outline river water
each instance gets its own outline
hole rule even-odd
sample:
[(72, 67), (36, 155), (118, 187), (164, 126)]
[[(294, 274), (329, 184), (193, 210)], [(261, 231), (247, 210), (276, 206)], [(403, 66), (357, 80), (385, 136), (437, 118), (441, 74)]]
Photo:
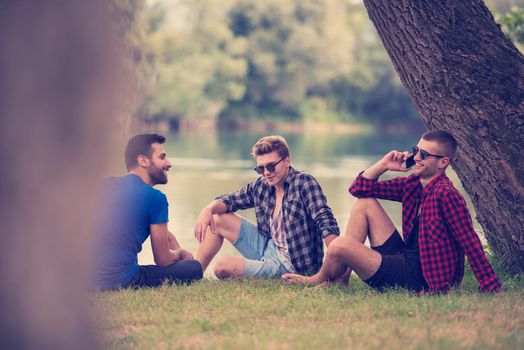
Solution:
[[(193, 233), (195, 221), (202, 208), (218, 195), (237, 190), (259, 176), (253, 170), (255, 163), (250, 154), (251, 148), (258, 139), (266, 134), (247, 132), (191, 132), (167, 134), (165, 148), (173, 166), (168, 174), (169, 183), (156, 187), (167, 195), (169, 203), (169, 230), (174, 233), (182, 247), (194, 253), (198, 244)], [(355, 199), (346, 191), (358, 173), (373, 164), (391, 149), (408, 150), (419, 141), (419, 135), (354, 134), (313, 134), (283, 134), (287, 141), (291, 152), (292, 164), (295, 168), (313, 174), (322, 187), (341, 230), (345, 230), (350, 208)], [(380, 201), (397, 227), (401, 232), (401, 207), (399, 203)], [(139, 256), (139, 264), (154, 264), (149, 240), (147, 239)], [(457, 187), (465, 196), (473, 216), (475, 217), (472, 205), (453, 170), (449, 169), (447, 173)], [(218, 255), (239, 255), (230, 243), (226, 242)], [(238, 213), (254, 222), (254, 210), (247, 210)], [(399, 173), (385, 174), (383, 178), (392, 177), (403, 174)], [(481, 233), (480, 225), (474, 220), (475, 229)]]

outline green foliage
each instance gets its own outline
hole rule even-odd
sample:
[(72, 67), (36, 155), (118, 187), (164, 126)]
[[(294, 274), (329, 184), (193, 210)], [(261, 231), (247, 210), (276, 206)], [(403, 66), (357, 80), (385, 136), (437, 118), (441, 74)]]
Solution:
[(499, 18), (499, 22), (502, 26), (503, 30), (508, 37), (514, 42), (519, 45), (519, 48), (522, 52), (522, 45), (524, 45), (524, 7), (520, 7), (514, 6), (510, 11), (503, 15)]
[(486, 3), (496, 20), (501, 26), (502, 30), (508, 39), (512, 41), (520, 52), (524, 54), (524, 1), (520, 0), (513, 1), (497, 0), (486, 0)]
[(143, 98), (140, 102), (139, 117), (171, 119), (219, 118), (223, 121), (250, 119), (348, 122), (359, 118), (373, 122), (417, 117), (369, 20), (362, 4), (353, 4), (336, 0), (260, 0), (201, 0), (159, 0), (153, 1), (113, 0), (127, 19), (128, 44), (132, 47), (139, 72), (138, 82)]
[(235, 35), (246, 38), (249, 48), (244, 56), (249, 66), (246, 95), (241, 102), (231, 105), (222, 114), (223, 119), (234, 118), (248, 114), (253, 107), (260, 112), (255, 114), (280, 115), (292, 120), (297, 119), (328, 122), (348, 122), (360, 117), (367, 121), (418, 118), (396, 75), (391, 64), (368, 19), (364, 8), (360, 5), (352, 5), (335, 0), (315, 1), (289, 1), (284, 3), (276, 0), (258, 2), (239, 0), (230, 12), (230, 27)]
[(348, 8), (348, 16), (356, 41), (355, 47), (351, 54), (354, 68), (346, 75), (341, 75), (330, 82), (330, 94), (334, 96), (337, 105), (336, 109), (340, 111), (348, 111), (360, 119), (368, 121), (373, 123), (418, 120), (418, 116), (394, 69), (365, 12), (358, 5)]
[(345, 28), (345, 9), (342, 3), (334, 0), (324, 1), (287, 1), (271, 0), (260, 2), (242, 0), (237, 2), (230, 12), (230, 26), (236, 36), (245, 38), (248, 44), (244, 58), (248, 63), (249, 68), (246, 94), (242, 104), (251, 104), (260, 109), (273, 109), (291, 118), (300, 116), (300, 105), (310, 94), (328, 84), (331, 79), (348, 71), (351, 64), (348, 53), (351, 51), (352, 39)]
[(139, 115), (146, 118), (214, 118), (223, 108), (228, 100), (234, 101), (242, 98), (245, 89), (243, 81), (248, 67), (243, 60), (237, 58), (238, 52), (243, 50), (242, 42), (234, 39), (227, 26), (222, 6), (228, 2), (214, 0), (198, 1), (181, 0), (176, 2), (170, 1), (157, 1), (149, 4), (144, 3), (136, 10), (137, 14), (135, 39), (141, 42), (141, 59), (138, 63), (141, 74), (140, 82), (144, 96)]

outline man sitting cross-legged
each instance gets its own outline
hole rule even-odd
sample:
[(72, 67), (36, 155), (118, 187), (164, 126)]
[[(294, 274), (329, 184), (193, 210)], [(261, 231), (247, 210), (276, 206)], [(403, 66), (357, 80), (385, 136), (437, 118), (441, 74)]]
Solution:
[[(177, 283), (188, 283), (202, 278), (203, 273), (200, 263), (194, 259), (190, 252), (180, 247), (176, 238), (167, 228), (168, 216), (168, 204), (166, 196), (153, 186), (168, 183), (167, 173), (172, 166), (163, 147), (165, 138), (157, 134), (140, 134), (128, 141), (125, 152), (125, 159), (128, 172), (125, 176), (107, 178), (104, 184), (97, 215), (95, 233), (95, 253), (93, 277), (91, 283), (91, 288), (97, 290), (108, 290), (129, 287), (135, 288), (161, 286), (165, 281)], [(137, 255), (142, 249), (142, 244), (150, 236), (155, 265), (138, 265)]]
[[(379, 177), (387, 171), (409, 171), (403, 164), (408, 158), (408, 152), (391, 151), (375, 164), (360, 174), (350, 187), (349, 192), (359, 198), (352, 208), (345, 235), (334, 240), (328, 249), (325, 261), (319, 273), (310, 277), (286, 273), (282, 278), (287, 283), (316, 284), (333, 281), (352, 270), (370, 286), (379, 290), (391, 287), (400, 287), (417, 292), (427, 291), (431, 293), (446, 292), (452, 287), (460, 285), (464, 272), (464, 253), (468, 258), (469, 264), (480, 284), (479, 290), (485, 292), (498, 292), (501, 288), (500, 282), (486, 258), (479, 239), (473, 228), (471, 218), (462, 196), (447, 177), (445, 171), (456, 150), (456, 142), (452, 135), (444, 131), (432, 131), (424, 134), (417, 146), (413, 147), (415, 166), (413, 175), (378, 182)], [(379, 203), (377, 198), (402, 202), (403, 240)], [(371, 248), (363, 244), (368, 237)]]

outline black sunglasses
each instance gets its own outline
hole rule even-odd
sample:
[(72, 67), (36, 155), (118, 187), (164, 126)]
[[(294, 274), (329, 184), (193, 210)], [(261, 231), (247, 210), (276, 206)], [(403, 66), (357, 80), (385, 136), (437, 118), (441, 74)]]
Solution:
[(429, 156), (440, 158), (443, 158), (447, 156), (431, 154), (421, 149), (417, 146), (413, 146), (412, 149), (413, 156), (416, 156), (417, 153), (420, 153), (420, 157), (423, 161), (424, 160)]
[(257, 173), (261, 175), (264, 173), (264, 169), (267, 169), (270, 173), (274, 173), (278, 164), (288, 156), (286, 155), (277, 162), (275, 163), (269, 163), (264, 166), (262, 165), (255, 167), (254, 169)]

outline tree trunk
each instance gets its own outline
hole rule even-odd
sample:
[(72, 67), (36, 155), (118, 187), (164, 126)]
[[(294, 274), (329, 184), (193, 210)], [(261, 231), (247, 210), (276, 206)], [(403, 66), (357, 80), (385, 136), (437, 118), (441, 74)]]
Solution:
[(516, 273), (524, 271), (524, 164), (522, 154), (524, 143), (524, 57), (504, 35), (482, 0), (451, 0), (435, 1), (405, 0), (394, 1), (380, 0), (364, 0), (365, 6), (404, 85), (411, 97), (428, 129), (444, 129), (455, 136), (459, 144), (458, 152), (452, 164), (472, 200), (488, 241), (507, 272)]
[(107, 11), (107, 0), (73, 1), (16, 1), (0, 1), (0, 147), (3, 161), (0, 179), (0, 349), (98, 349), (94, 325), (90, 317), (92, 308), (86, 289), (92, 232), (89, 218), (98, 184), (115, 147), (111, 147), (117, 135), (113, 128), (120, 114), (121, 94), (129, 84), (122, 69), (127, 62), (118, 48), (121, 43), (115, 36), (114, 17)]

